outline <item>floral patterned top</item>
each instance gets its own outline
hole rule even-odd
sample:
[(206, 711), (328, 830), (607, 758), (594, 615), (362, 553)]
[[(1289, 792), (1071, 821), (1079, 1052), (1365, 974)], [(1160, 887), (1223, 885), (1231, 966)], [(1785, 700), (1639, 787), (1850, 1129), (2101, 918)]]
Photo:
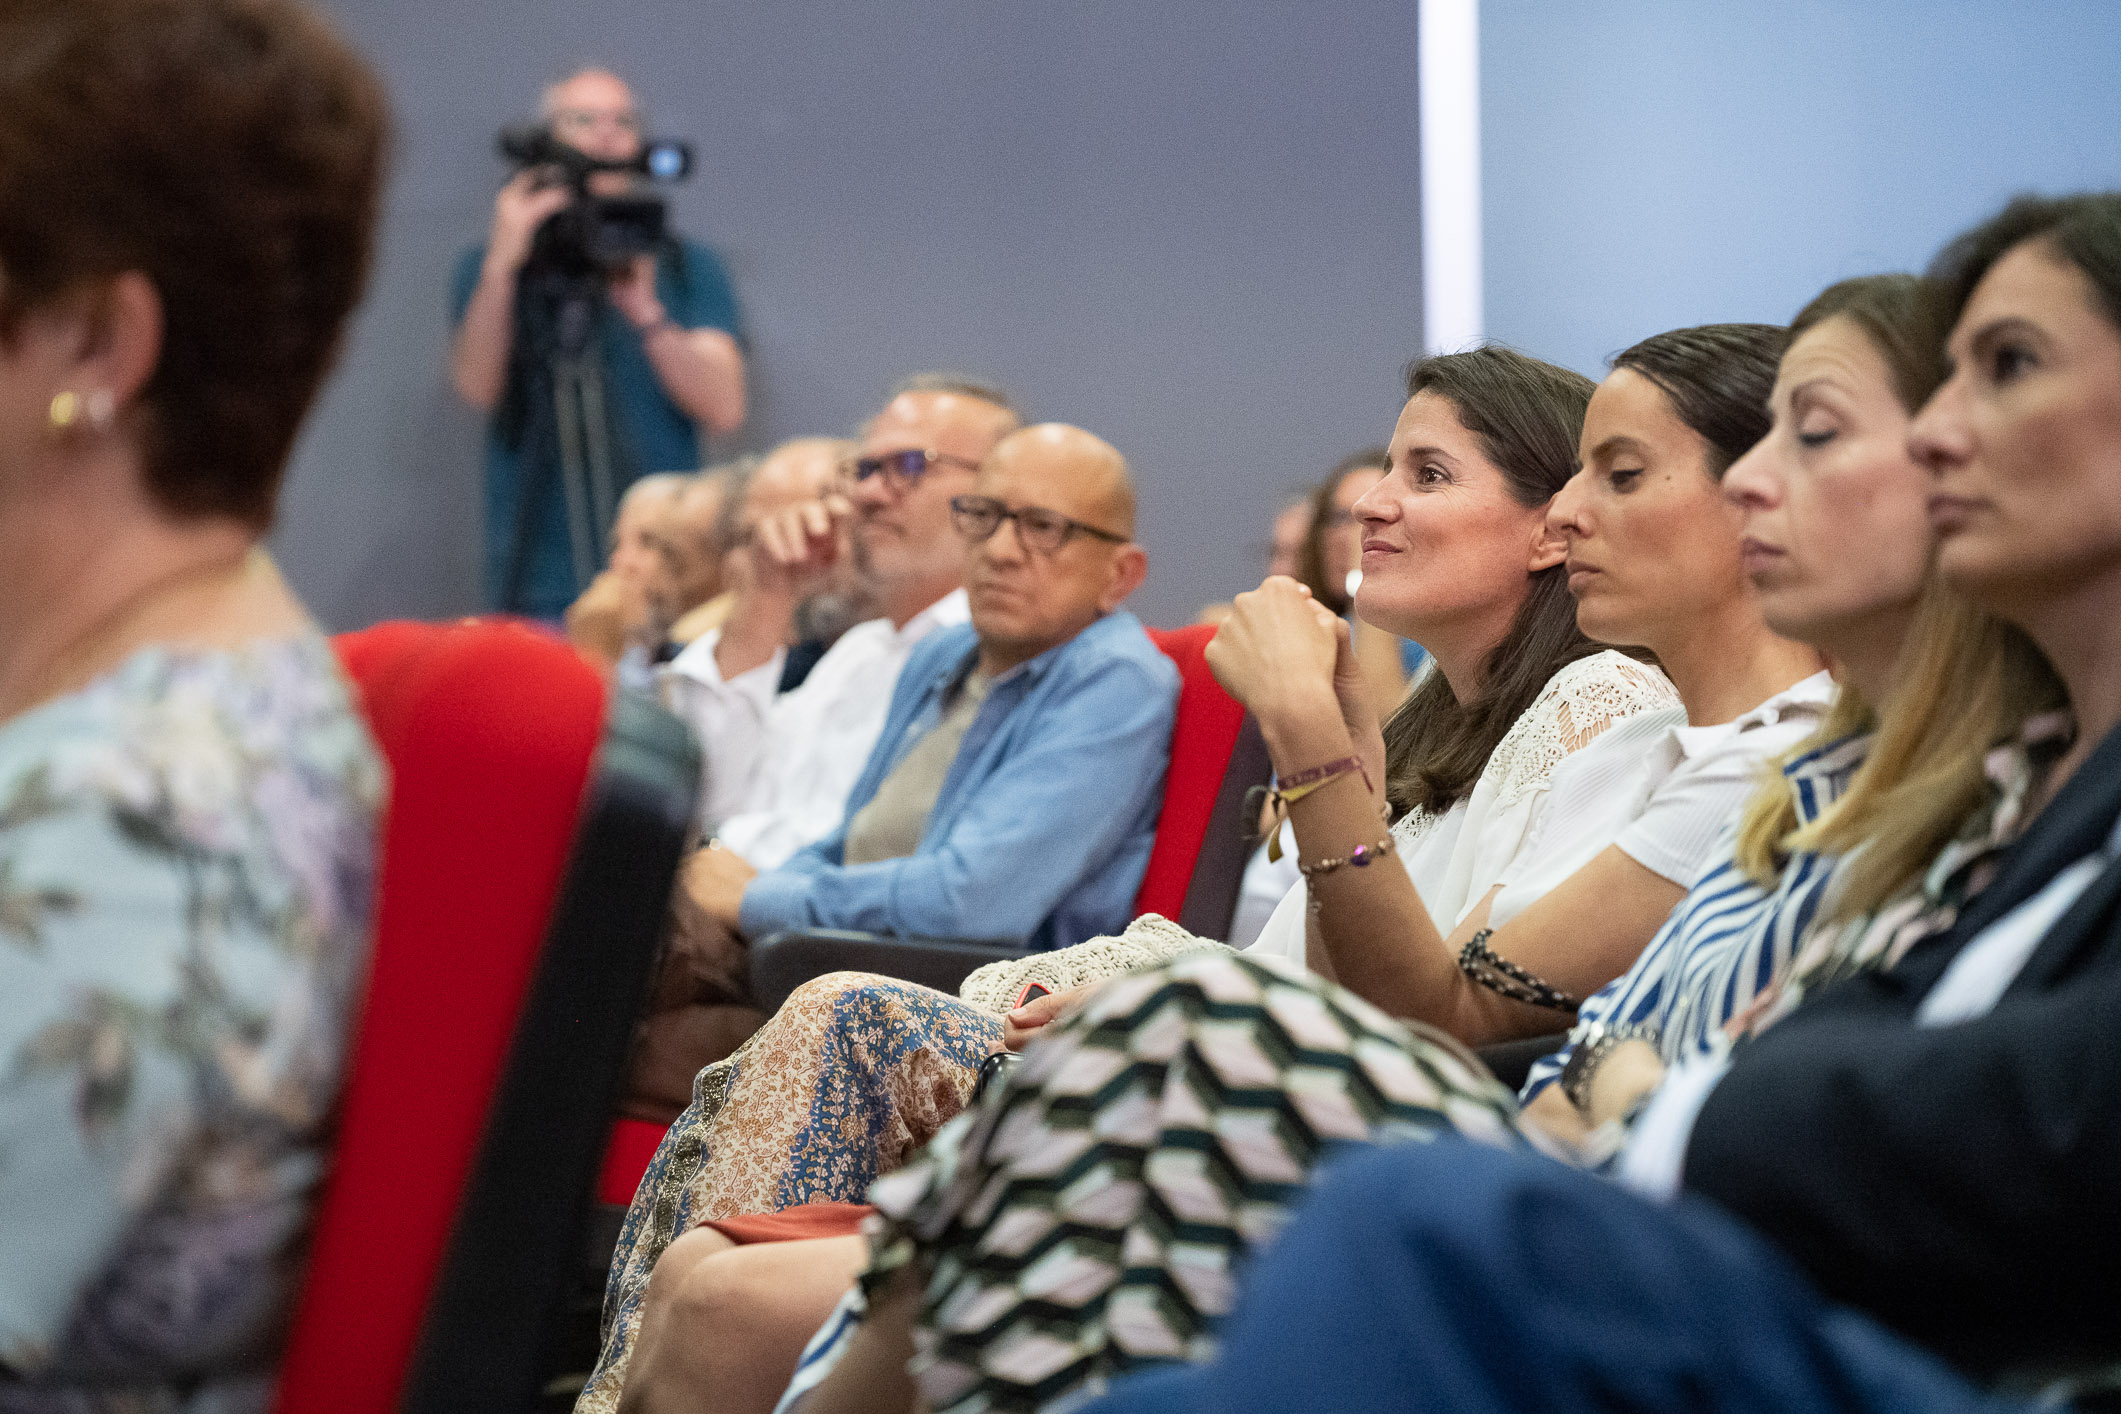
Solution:
[(383, 769), (327, 643), (313, 631), (228, 651), (145, 649), (93, 684), (0, 726), (0, 1410), (231, 1410), (264, 1407), (299, 1272), (310, 1204), (323, 1171), (355, 992), (365, 972)]

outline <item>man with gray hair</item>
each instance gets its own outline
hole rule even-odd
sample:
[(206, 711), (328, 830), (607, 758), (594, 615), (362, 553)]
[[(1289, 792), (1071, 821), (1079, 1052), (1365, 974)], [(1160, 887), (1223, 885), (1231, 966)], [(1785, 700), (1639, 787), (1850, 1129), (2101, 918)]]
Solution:
[[(964, 380), (928, 376), (908, 381), (867, 427), (856, 458), (817, 438), (784, 444), (761, 464), (746, 500), (729, 566), (735, 600), (725, 623), (689, 644), (664, 673), (664, 699), (695, 727), (707, 759), (702, 820), (723, 843), (758, 868), (771, 868), (833, 828), (881, 727), (896, 675), (921, 637), (969, 617), (961, 586), (965, 551), (950, 525), (949, 500), (968, 491), (978, 463), (1020, 420), (1004, 393)], [(843, 573), (850, 561), (876, 617), (843, 633), (793, 692), (777, 692), (800, 606)]]

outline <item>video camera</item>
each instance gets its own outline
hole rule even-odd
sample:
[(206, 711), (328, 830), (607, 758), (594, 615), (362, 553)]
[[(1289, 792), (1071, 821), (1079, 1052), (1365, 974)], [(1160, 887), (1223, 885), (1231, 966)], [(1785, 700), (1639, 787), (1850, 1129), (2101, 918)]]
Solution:
[(546, 126), (503, 129), (498, 139), (499, 152), (519, 170), (541, 167), (555, 168), (575, 194), (573, 202), (542, 225), (533, 241), (531, 264), (548, 263), (570, 273), (616, 272), (637, 256), (653, 253), (665, 239), (667, 204), (663, 197), (644, 186), (618, 197), (590, 193), (589, 178), (600, 172), (630, 173), (653, 183), (682, 181), (692, 170), (691, 146), (679, 140), (658, 140), (645, 143), (636, 159), (621, 162), (592, 158), (556, 138)]

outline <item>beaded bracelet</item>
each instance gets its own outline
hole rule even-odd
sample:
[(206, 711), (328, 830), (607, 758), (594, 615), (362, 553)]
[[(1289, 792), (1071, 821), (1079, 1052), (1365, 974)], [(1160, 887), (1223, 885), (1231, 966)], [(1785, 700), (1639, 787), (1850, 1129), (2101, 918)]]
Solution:
[(1496, 954), (1486, 945), (1494, 930), (1482, 927), (1467, 940), (1459, 956), (1459, 968), (1472, 980), (1508, 998), (1544, 1008), (1572, 1013), (1580, 1009), (1582, 1002), (1519, 966)]
[[(1374, 844), (1357, 846), (1345, 856), (1320, 860), (1310, 864), (1298, 863), (1299, 871), (1309, 886), (1324, 875), (1332, 873), (1345, 866), (1364, 868), (1394, 850), (1394, 839), (1389, 835)], [(1307, 888), (1309, 910), (1314, 918), (1319, 914), (1322, 902), (1315, 888)]]
[(1654, 1046), (1660, 1041), (1658, 1027), (1642, 1023), (1610, 1024), (1593, 1022), (1575, 1039), (1572, 1051), (1561, 1072), (1558, 1083), (1563, 1093), (1579, 1111), (1588, 1112), (1592, 1078), (1611, 1052), (1626, 1041), (1639, 1040)]
[(1298, 863), (1299, 872), (1308, 881), (1333, 872), (1345, 866), (1364, 868), (1394, 848), (1394, 840), (1388, 835), (1374, 844), (1357, 846), (1344, 857), (1323, 859), (1309, 864)]

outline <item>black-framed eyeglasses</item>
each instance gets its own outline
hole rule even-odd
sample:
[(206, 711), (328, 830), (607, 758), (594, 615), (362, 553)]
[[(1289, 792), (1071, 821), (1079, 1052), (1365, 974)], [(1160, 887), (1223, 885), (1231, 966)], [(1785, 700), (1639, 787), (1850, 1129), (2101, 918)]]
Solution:
[(938, 465), (952, 465), (976, 471), (979, 464), (969, 459), (932, 450), (910, 449), (878, 455), (853, 458), (843, 464), (843, 471), (851, 482), (862, 482), (880, 474), (884, 476), (886, 485), (897, 489), (911, 486), (932, 467)]
[(970, 543), (979, 544), (990, 538), (1005, 520), (1014, 521), (1022, 543), (1033, 552), (1049, 554), (1056, 552), (1078, 532), (1115, 544), (1128, 544), (1129, 537), (1095, 527), (1048, 509), (1027, 506), (1012, 510), (996, 498), (970, 495), (953, 498), (950, 503), (953, 523), (959, 534)]

